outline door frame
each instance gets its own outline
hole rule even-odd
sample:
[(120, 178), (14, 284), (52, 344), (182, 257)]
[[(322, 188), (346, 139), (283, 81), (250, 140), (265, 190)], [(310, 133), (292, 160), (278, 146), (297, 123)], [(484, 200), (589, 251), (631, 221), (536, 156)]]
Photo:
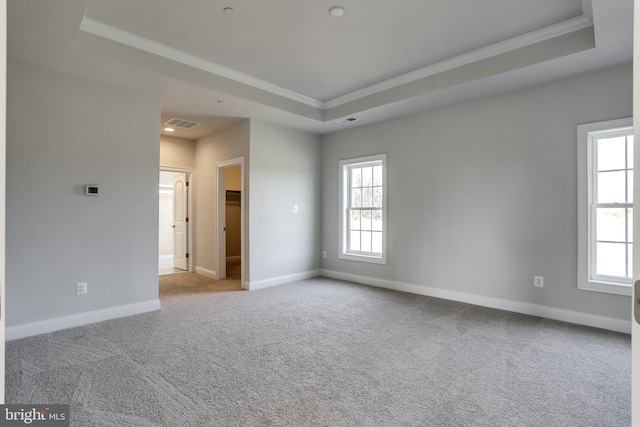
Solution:
[(188, 241), (187, 245), (188, 257), (189, 259), (187, 272), (193, 272), (194, 270), (195, 258), (193, 240), (193, 228), (194, 220), (193, 197), (194, 192), (193, 189), (195, 178), (195, 171), (191, 168), (165, 166), (160, 166), (159, 171), (184, 173), (187, 174), (187, 180), (189, 184), (187, 187), (187, 218), (189, 219), (187, 223), (187, 237)]
[[(636, 292), (638, 287), (632, 286), (631, 324), (631, 380), (632, 384), (631, 405), (632, 427), (640, 427), (640, 408), (634, 405), (640, 398), (640, 324), (635, 320), (634, 311), (640, 309), (635, 303), (640, 297)], [(634, 23), (633, 38), (634, 44), (633, 51), (633, 100), (634, 148), (634, 162), (640, 161), (640, 69), (640, 0), (634, 0)], [(634, 283), (640, 279), (640, 251), (634, 251), (633, 258), (634, 271), (633, 276)], [(640, 239), (640, 216), (634, 216), (633, 229), (633, 241), (637, 243)], [(640, 194), (640, 174), (634, 172), (634, 200), (639, 200)]]
[(216, 242), (217, 264), (216, 270), (217, 280), (222, 280), (226, 278), (226, 234), (225, 230), (226, 218), (226, 188), (225, 169), (237, 166), (241, 167), (241, 226), (241, 285), (243, 289), (247, 289), (246, 285), (247, 279), (245, 270), (246, 266), (245, 233), (246, 216), (245, 179), (245, 158), (243, 156), (216, 163), (217, 175), (217, 184), (216, 189), (217, 193), (216, 222)]

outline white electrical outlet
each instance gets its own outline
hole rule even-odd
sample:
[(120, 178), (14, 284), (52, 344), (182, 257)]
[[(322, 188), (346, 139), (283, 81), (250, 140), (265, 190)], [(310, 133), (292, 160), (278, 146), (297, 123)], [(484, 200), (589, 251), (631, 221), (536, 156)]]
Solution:
[(88, 290), (88, 286), (87, 282), (80, 282), (82, 283), (77, 283), (77, 295), (80, 295), (87, 294)]
[(327, 253), (326, 251), (322, 251), (322, 258), (326, 259), (327, 257)]
[(544, 277), (542, 276), (534, 276), (534, 286), (536, 287), (540, 287), (540, 288), (544, 287)]

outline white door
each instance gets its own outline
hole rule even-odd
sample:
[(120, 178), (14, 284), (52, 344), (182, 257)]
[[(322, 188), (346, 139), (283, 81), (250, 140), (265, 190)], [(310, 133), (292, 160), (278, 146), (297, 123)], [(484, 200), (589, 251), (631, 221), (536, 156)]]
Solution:
[(188, 225), (188, 212), (187, 208), (188, 196), (188, 181), (187, 174), (182, 173), (175, 176), (173, 184), (174, 192), (174, 211), (173, 240), (174, 268), (185, 270), (189, 270), (187, 249)]

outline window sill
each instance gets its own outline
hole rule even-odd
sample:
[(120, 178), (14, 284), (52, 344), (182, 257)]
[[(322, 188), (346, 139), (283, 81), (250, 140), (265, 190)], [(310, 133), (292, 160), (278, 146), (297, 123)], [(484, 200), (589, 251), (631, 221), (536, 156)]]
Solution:
[(357, 255), (344, 253), (339, 254), (339, 259), (349, 260), (354, 261), (364, 262), (380, 264), (386, 264), (386, 256), (379, 257), (362, 255)]
[(588, 281), (588, 282), (579, 284), (577, 289), (584, 290), (605, 293), (621, 295), (626, 296), (632, 296), (632, 286), (629, 284), (624, 284), (608, 282), (594, 281)]

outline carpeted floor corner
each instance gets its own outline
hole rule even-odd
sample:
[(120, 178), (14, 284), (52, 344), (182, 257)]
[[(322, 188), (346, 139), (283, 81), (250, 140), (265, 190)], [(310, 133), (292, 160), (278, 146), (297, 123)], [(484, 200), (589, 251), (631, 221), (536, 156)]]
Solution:
[[(323, 278), (317, 278), (258, 291), (246, 292), (162, 292), (162, 310), (6, 343), (6, 403), (71, 403), (72, 426), (528, 426), (630, 426), (630, 336), (621, 334), (438, 299), (390, 291)], [(212, 286), (204, 281), (193, 288)]]

